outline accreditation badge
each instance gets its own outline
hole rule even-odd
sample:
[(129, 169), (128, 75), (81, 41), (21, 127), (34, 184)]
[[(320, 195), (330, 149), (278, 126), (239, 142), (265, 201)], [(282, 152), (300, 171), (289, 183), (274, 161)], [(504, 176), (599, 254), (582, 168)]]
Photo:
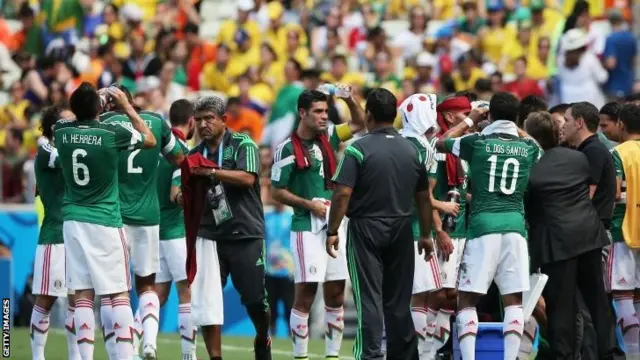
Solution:
[(214, 219), (217, 226), (221, 225), (233, 218), (233, 216), (222, 184), (219, 184), (209, 190), (208, 197), (211, 207)]

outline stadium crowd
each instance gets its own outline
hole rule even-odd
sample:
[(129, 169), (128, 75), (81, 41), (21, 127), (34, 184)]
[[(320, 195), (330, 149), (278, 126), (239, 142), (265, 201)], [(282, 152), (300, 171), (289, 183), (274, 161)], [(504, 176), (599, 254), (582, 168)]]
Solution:
[[(268, 359), (278, 300), (283, 300), (294, 343), (293, 355), (304, 360), (307, 355), (311, 308), (321, 281), (324, 306), (318, 317), (326, 333), (326, 358), (338, 358), (344, 325), (345, 290), (354, 277), (353, 260), (346, 259), (346, 223), (327, 220), (334, 183), (353, 186), (339, 161), (363, 161), (356, 144), (366, 126), (392, 123), (406, 137), (414, 137), (434, 197), (433, 240), (424, 239), (417, 217), (412, 226), (417, 249), (430, 243), (439, 253), (423, 264), (417, 254), (411, 306), (420, 359), (432, 359), (446, 347), (456, 304), (466, 304), (456, 317), (463, 359), (471, 359), (479, 314), (471, 309), (479, 299), (469, 294), (487, 292), (492, 279), (470, 279), (487, 285), (458, 288), (457, 274), (465, 246), (465, 204), (485, 183), (468, 179), (475, 172), (469, 151), (458, 137), (468, 133), (513, 135), (516, 127), (498, 128), (495, 121), (510, 121), (518, 126), (518, 152), (530, 152), (520, 171), (526, 174), (546, 149), (528, 119), (558, 136), (549, 148), (560, 144), (581, 150), (587, 130), (610, 149), (636, 138), (636, 39), (632, 30), (631, 5), (625, 2), (566, 0), (562, 3), (539, 0), (518, 3), (504, 0), (256, 1), (179, 0), (175, 1), (6, 1), (0, 8), (0, 130), (2, 203), (37, 203), (51, 227), (53, 209), (61, 208), (59, 229), (42, 232), (35, 265), (32, 346), (35, 359), (44, 358), (46, 330), (36, 325), (48, 317), (54, 298), (68, 295), (58, 286), (49, 290), (49, 271), (60, 271), (60, 264), (48, 261), (65, 256), (76, 267), (66, 279), (67, 288), (76, 290), (66, 324), (91, 324), (69, 338), (69, 346), (80, 359), (92, 359), (95, 324), (88, 320), (95, 296), (100, 295), (100, 317), (110, 358), (125, 358), (141, 352), (146, 359), (155, 359), (159, 307), (164, 303), (171, 280), (179, 284), (183, 359), (194, 359), (195, 326), (199, 325), (211, 359), (220, 359), (221, 298), (212, 301), (201, 293), (217, 294), (230, 274), (256, 329), (255, 359)], [(573, 351), (557, 341), (576, 342), (551, 319), (548, 326), (542, 301), (526, 324), (519, 296), (506, 296), (526, 290), (528, 281), (498, 274), (494, 280), (504, 295), (505, 359), (528, 358), (539, 322), (546, 334), (552, 359)], [(633, 240), (622, 239), (622, 221), (621, 192), (626, 199), (627, 150), (615, 159), (618, 181), (616, 213), (601, 221), (604, 229), (613, 231), (614, 249), (607, 256), (605, 282), (621, 274), (633, 281), (635, 268), (615, 267), (615, 248), (633, 258)], [(627, 356), (638, 356), (638, 334), (632, 290), (606, 284), (614, 293), (615, 312)], [(596, 356), (607, 359), (613, 353), (604, 348), (602, 318), (588, 306), (580, 306), (581, 317), (594, 318)], [(99, 258), (83, 244), (92, 232), (111, 239), (113, 258)], [(141, 307), (132, 310), (128, 299), (131, 282), (129, 271), (98, 273), (110, 263), (124, 266), (131, 260)], [(384, 348), (376, 338), (363, 340), (361, 320), (354, 356), (374, 359)], [(522, 175), (515, 190), (501, 182), (499, 191), (515, 200), (515, 212), (524, 212), (522, 195), (529, 176)], [(521, 229), (499, 251), (523, 253), (524, 218)], [(182, 220), (178, 205), (185, 207), (186, 229), (173, 233), (162, 222)], [(94, 145), (108, 167), (80, 161)], [(338, 238), (336, 258), (325, 255), (325, 240)], [(206, 214), (193, 231), (189, 223), (203, 206)], [(86, 215), (91, 203), (100, 204), (101, 216)], [(262, 270), (243, 276), (243, 269), (262, 263)], [(89, 172), (107, 180), (109, 184), (90, 183)], [(155, 178), (145, 175), (156, 172), (164, 187), (156, 194)], [(62, 185), (67, 189), (64, 206), (56, 194)], [(87, 184), (106, 193), (84, 192)], [(555, 301), (546, 310), (557, 311), (562, 307)], [(590, 103), (589, 113), (574, 104)], [(399, 348), (394, 331), (391, 352)], [(216, 6), (227, 17), (211, 15)], [(259, 250), (262, 239), (266, 239), (266, 254)], [(187, 237), (186, 245), (168, 241)], [(428, 102), (432, 108), (411, 113)], [(173, 175), (182, 163), (182, 179)], [(453, 189), (461, 201), (449, 201)], [(184, 254), (185, 259), (168, 257), (169, 253)], [(163, 239), (154, 252), (153, 238)], [(57, 232), (65, 232), (62, 249)], [(100, 124), (81, 125), (99, 117)], [(472, 241), (474, 251), (487, 251)], [(355, 296), (360, 317), (363, 304)], [(167, 160), (157, 167), (159, 153)], [(118, 246), (130, 248), (117, 256)], [(228, 213), (218, 207), (228, 201)], [(558, 290), (553, 276), (549, 288)]]

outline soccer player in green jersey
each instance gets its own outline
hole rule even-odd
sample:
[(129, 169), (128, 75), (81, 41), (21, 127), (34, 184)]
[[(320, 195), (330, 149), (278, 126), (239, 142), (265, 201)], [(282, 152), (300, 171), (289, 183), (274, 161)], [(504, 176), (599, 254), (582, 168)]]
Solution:
[[(135, 284), (139, 299), (139, 307), (136, 313), (136, 332), (138, 336), (134, 341), (134, 351), (137, 355), (140, 334), (143, 341), (143, 357), (150, 360), (155, 359), (156, 355), (160, 305), (158, 296), (155, 290), (155, 274), (160, 270), (159, 249), (159, 233), (160, 211), (157, 190), (157, 174), (159, 157), (163, 155), (176, 166), (184, 159), (183, 150), (173, 135), (169, 126), (160, 114), (139, 110), (139, 115), (157, 139), (156, 147), (144, 150), (138, 149), (127, 150), (120, 153), (118, 178), (121, 213), (125, 234), (127, 238), (135, 276)], [(103, 124), (129, 124), (130, 120), (118, 104), (109, 104), (111, 111), (102, 114), (100, 118)], [(108, 299), (102, 299), (101, 313), (108, 324), (109, 310)], [(123, 91), (132, 105), (132, 99), (127, 90)], [(113, 342), (109, 342), (105, 335), (108, 349)]]
[[(34, 264), (33, 281), (33, 293), (36, 297), (30, 326), (32, 355), (34, 359), (44, 359), (44, 351), (48, 333), (50, 312), (57, 298), (67, 296), (67, 288), (65, 282), (65, 249), (62, 230), (63, 222), (61, 209), (64, 192), (64, 182), (60, 167), (60, 161), (57, 150), (53, 144), (53, 126), (58, 119), (72, 120), (76, 117), (69, 110), (56, 106), (43, 109), (41, 122), (43, 136), (48, 140), (45, 144), (38, 147), (34, 165), (37, 189), (44, 208), (44, 218), (40, 231)], [(69, 359), (74, 360), (79, 360), (80, 356), (76, 341), (74, 321), (75, 306), (72, 291), (68, 296), (69, 305), (65, 322)]]
[[(192, 320), (191, 313), (191, 291), (187, 280), (186, 267), (186, 243), (183, 211), (180, 205), (182, 201), (180, 169), (162, 157), (158, 165), (158, 174), (157, 187), (161, 218), (159, 231), (160, 245), (160, 269), (156, 276), (156, 290), (162, 307), (169, 296), (171, 282), (174, 281), (177, 289), (179, 302), (178, 321), (183, 360), (196, 360), (195, 352), (196, 348), (195, 344), (197, 329)], [(170, 107), (169, 116), (173, 132), (177, 142), (182, 148), (183, 152), (188, 153), (188, 148), (186, 141), (192, 137), (195, 130), (194, 109), (192, 103), (184, 98), (174, 102)]]
[[(278, 146), (275, 152), (271, 178), (273, 199), (294, 208), (292, 221), (291, 244), (295, 265), (295, 298), (290, 320), (290, 324), (294, 346), (294, 356), (298, 359), (307, 359), (309, 333), (309, 313), (316, 294), (318, 283), (323, 283), (323, 291), (325, 306), (325, 354), (327, 359), (337, 359), (340, 350), (344, 325), (343, 314), (344, 290), (348, 272), (346, 260), (345, 242), (340, 242), (341, 248), (335, 260), (326, 253), (326, 225), (333, 185), (331, 179), (335, 171), (335, 154), (342, 142), (351, 138), (353, 133), (361, 131), (364, 127), (364, 112), (351, 96), (343, 98), (350, 110), (351, 119), (348, 123), (334, 126), (328, 124), (328, 97), (319, 91), (303, 91), (298, 100), (298, 109), (299, 123), (293, 135)], [(347, 237), (343, 233), (341, 239)]]
[(115, 87), (106, 90), (115, 101), (120, 104), (131, 121), (127, 123), (102, 124), (98, 120), (98, 114), (101, 109), (100, 94), (88, 83), (82, 83), (70, 97), (70, 107), (77, 121), (58, 121), (54, 127), (55, 146), (58, 150), (65, 187), (62, 209), (64, 243), (65, 241), (67, 287), (75, 291), (76, 301), (75, 321), (79, 351), (82, 359), (92, 359), (95, 327), (93, 300), (96, 295), (110, 297), (113, 307), (112, 321), (115, 331), (118, 359), (130, 359), (133, 355), (132, 339), (133, 319), (128, 292), (130, 288), (129, 258), (126, 240), (122, 226), (118, 186), (118, 152), (142, 148), (152, 148), (156, 146), (155, 136), (129, 103), (125, 94)]
[(478, 318), (475, 306), (481, 296), (486, 293), (492, 281), (496, 282), (502, 296), (505, 307), (504, 316), (504, 339), (505, 359), (516, 360), (524, 327), (524, 316), (522, 306), (522, 293), (529, 289), (529, 260), (525, 232), (523, 198), (527, 185), (530, 170), (540, 156), (540, 149), (532, 139), (521, 138), (516, 124), (519, 102), (516, 97), (508, 93), (496, 93), (491, 99), (489, 109), (489, 120), (493, 122), (481, 132), (460, 137), (439, 140), (436, 145), (439, 151), (453, 154), (468, 162), (473, 183), (473, 197), (471, 201), (467, 238), (460, 268), (458, 288), (458, 313), (456, 320), (462, 357), (466, 359), (475, 359), (475, 341), (478, 328)]
[(617, 320), (624, 338), (625, 352), (628, 358), (635, 358), (640, 352), (638, 322), (637, 315), (640, 311), (640, 260), (637, 249), (632, 246), (637, 245), (639, 240), (636, 236), (639, 232), (639, 219), (629, 218), (630, 212), (629, 206), (638, 207), (638, 191), (637, 186), (640, 175), (640, 164), (637, 159), (640, 158), (640, 105), (624, 104), (619, 112), (620, 127), (619, 134), (621, 143), (611, 150), (616, 173), (617, 182), (616, 201), (613, 214), (611, 232), (613, 242), (606, 262), (605, 283), (607, 290), (611, 291), (614, 300)]

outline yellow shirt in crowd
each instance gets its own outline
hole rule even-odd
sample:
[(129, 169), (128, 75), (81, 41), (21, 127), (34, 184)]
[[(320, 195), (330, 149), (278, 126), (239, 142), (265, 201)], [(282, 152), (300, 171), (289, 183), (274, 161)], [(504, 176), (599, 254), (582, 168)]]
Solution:
[(495, 64), (499, 64), (501, 58), (504, 45), (512, 41), (515, 35), (512, 29), (504, 27), (499, 27), (497, 28), (487, 28), (486, 33), (481, 38), (481, 45), (484, 52), (488, 59)]
[[(236, 20), (229, 19), (223, 22), (220, 27), (215, 43), (227, 45), (230, 49), (235, 50), (237, 46), (234, 37), (238, 29), (238, 24)], [(252, 20), (249, 20), (242, 25), (242, 29), (246, 31), (249, 36), (252, 46), (259, 46), (261, 42), (261, 29), (258, 23)]]
[(468, 80), (463, 80), (459, 72), (460, 71), (456, 71), (452, 74), (452, 78), (454, 85), (455, 91), (460, 91), (473, 90), (476, 82), (478, 79), (485, 78), (486, 74), (480, 69), (476, 67), (471, 69), (471, 74)]

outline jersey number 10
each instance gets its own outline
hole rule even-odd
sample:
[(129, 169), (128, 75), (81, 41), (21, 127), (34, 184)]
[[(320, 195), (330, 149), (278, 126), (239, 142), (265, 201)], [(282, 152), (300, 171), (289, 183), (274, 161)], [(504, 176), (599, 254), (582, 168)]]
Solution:
[[(516, 189), (520, 164), (518, 160), (514, 158), (507, 158), (504, 162), (502, 166), (502, 171), (500, 179), (500, 192), (506, 195), (510, 195), (514, 193)], [(488, 160), (490, 163), (489, 192), (495, 192), (495, 183), (496, 171), (498, 159), (497, 155), (493, 155), (488, 158)], [(509, 166), (513, 166), (513, 171), (510, 184), (507, 188), (508, 174)]]

